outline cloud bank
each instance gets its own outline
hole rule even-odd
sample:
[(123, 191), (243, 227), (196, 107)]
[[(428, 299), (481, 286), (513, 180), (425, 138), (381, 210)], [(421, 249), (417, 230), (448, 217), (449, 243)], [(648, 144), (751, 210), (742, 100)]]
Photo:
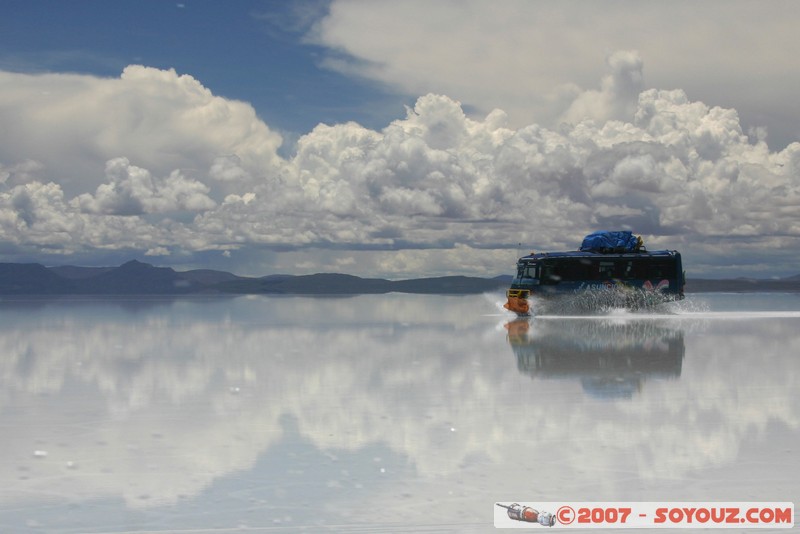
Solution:
[(518, 244), (539, 249), (574, 248), (584, 234), (599, 228), (628, 228), (643, 234), (650, 248), (662, 246), (684, 250), (691, 273), (793, 273), (797, 259), (790, 253), (800, 234), (800, 142), (772, 152), (762, 137), (745, 134), (737, 111), (693, 101), (681, 90), (643, 89), (643, 59), (634, 51), (611, 53), (600, 89), (577, 92), (563, 112), (565, 122), (553, 129), (536, 124), (512, 128), (507, 113), (497, 108), (481, 119), (469, 118), (460, 102), (441, 94), (425, 94), (401, 117), (378, 132), (355, 123), (319, 125), (298, 140), (293, 156), (278, 156), (281, 138), (257, 117), (251, 105), (215, 96), (196, 79), (170, 71), (131, 65), (115, 79), (73, 75), (0, 73), (0, 214), (1, 250), (7, 260), (38, 257), (87, 258), (98, 251), (127, 258), (136, 253), (170, 258), (173, 263), (191, 265), (201, 254), (224, 252), (234, 271), (236, 257), (263, 253), (260, 274), (270, 268), (299, 271), (344, 270), (355, 273), (398, 277), (449, 273), (496, 274), (510, 270)]
[(648, 63), (648, 88), (682, 88), (694, 99), (738, 109), (749, 126), (768, 126), (774, 148), (782, 148), (800, 137), (800, 115), (795, 88), (800, 86), (800, 74), (789, 51), (800, 47), (795, 21), (800, 17), (800, 5), (790, 0), (778, 0), (767, 4), (745, 0), (710, 0), (700, 4), (683, 0), (666, 3), (615, 0), (593, 3), (571, 0), (557, 2), (512, 0), (497, 4), (475, 0), (431, 3), (419, 0), (400, 3), (382, 0), (365, 3), (348, 0), (333, 0), (327, 15), (319, 20), (307, 38), (330, 51), (324, 64), (331, 69), (372, 80), (411, 96), (432, 92), (451, 96), (483, 114), (499, 107), (506, 111), (514, 128), (536, 123), (553, 128), (583, 89), (593, 87), (604, 74), (603, 61), (616, 50), (637, 50)]

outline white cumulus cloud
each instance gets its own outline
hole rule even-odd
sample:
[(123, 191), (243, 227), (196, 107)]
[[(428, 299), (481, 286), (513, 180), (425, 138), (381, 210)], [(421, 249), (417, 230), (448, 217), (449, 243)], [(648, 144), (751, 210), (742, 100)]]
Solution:
[(331, 69), (372, 79), (411, 96), (433, 92), (450, 95), (482, 114), (499, 107), (507, 111), (516, 128), (535, 122), (552, 128), (568, 109), (599, 113), (598, 104), (611, 104), (608, 81), (615, 82), (617, 98), (641, 81), (624, 77), (630, 63), (618, 56), (611, 62), (615, 73), (595, 90), (597, 80), (603, 76), (603, 60), (620, 50), (636, 51), (648, 63), (647, 88), (683, 88), (696, 99), (740, 110), (749, 127), (768, 126), (768, 136), (778, 149), (800, 138), (800, 110), (796, 103), (796, 89), (800, 84), (800, 73), (788, 51), (800, 47), (800, 36), (795, 28), (800, 12), (800, 4), (791, 0), (778, 0), (766, 3), (743, 0), (710, 0), (703, 2), (643, 2), (627, 0), (588, 3), (577, 0), (544, 1), (510, 0), (499, 4), (477, 0), (442, 2), (377, 0), (367, 3), (333, 0), (327, 14), (313, 28), (308, 40), (332, 50), (325, 63)]
[(190, 75), (131, 64), (117, 79), (73, 74), (24, 74), (0, 71), (0, 124), (0, 161), (7, 166), (16, 166), (31, 160), (44, 168), (43, 175), (47, 180), (57, 180), (69, 194), (93, 189), (103, 181), (102, 172), (98, 172), (108, 160), (123, 157), (157, 175), (167, 175), (175, 169), (197, 169), (204, 174), (213, 166), (216, 158), (234, 154), (244, 169), (264, 171), (276, 162), (281, 138), (263, 123), (249, 104), (216, 96)]
[(176, 169), (167, 178), (155, 179), (148, 170), (131, 165), (127, 158), (116, 158), (106, 163), (106, 173), (110, 181), (98, 187), (95, 195), (83, 194), (75, 199), (75, 203), (85, 212), (119, 215), (140, 215), (146, 213), (162, 213), (181, 210), (200, 211), (212, 209), (216, 204), (208, 195), (209, 190), (208, 186), (184, 176)]
[[(630, 229), (642, 234), (650, 247), (678, 248), (686, 253), (688, 267), (711, 273), (725, 265), (733, 273), (781, 272), (792, 275), (796, 269), (795, 249), (800, 235), (800, 142), (775, 152), (760, 138), (745, 134), (737, 111), (693, 100), (682, 90), (642, 89), (643, 62), (635, 52), (619, 52), (608, 55), (608, 74), (600, 89), (575, 93), (569, 121), (551, 129), (538, 123), (514, 128), (504, 110), (494, 109), (478, 119), (465, 112), (464, 104), (444, 94), (423, 94), (403, 117), (376, 131), (353, 122), (318, 126), (298, 140), (295, 154), (285, 159), (275, 155), (278, 139), (247, 105), (215, 96), (192, 77), (141, 67), (129, 67), (118, 81), (84, 76), (27, 76), (2, 74), (12, 85), (0, 92), (0, 104), (15, 96), (22, 109), (0, 105), (0, 114), (35, 117), (39, 109), (16, 90), (45, 82), (51, 92), (49, 107), (16, 153), (0, 144), (0, 224), (11, 250), (57, 254), (90, 253), (95, 250), (150, 253), (170, 251), (172, 259), (206, 251), (283, 250), (298, 262), (292, 265), (272, 255), (272, 264), (286, 270), (322, 270), (357, 254), (361, 259), (350, 267), (355, 274), (398, 276), (456, 273), (488, 274), (507, 271), (514, 262), (505, 255), (520, 245), (540, 250), (575, 248), (584, 234), (600, 228)], [(74, 99), (93, 96), (98, 91), (120, 96), (127, 119), (100, 121), (100, 111), (92, 111), (88, 122), (79, 121)], [(85, 153), (95, 154), (88, 179), (73, 180), (69, 176), (84, 176), (86, 161), (70, 166)], [(96, 140), (100, 124), (106, 140), (118, 138), (106, 151)], [(114, 117), (111, 95), (98, 104)]]

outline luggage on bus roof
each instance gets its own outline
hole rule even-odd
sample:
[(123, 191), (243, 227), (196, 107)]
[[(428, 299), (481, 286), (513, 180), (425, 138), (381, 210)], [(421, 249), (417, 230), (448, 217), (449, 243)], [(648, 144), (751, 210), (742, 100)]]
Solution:
[(579, 251), (586, 252), (637, 252), (644, 247), (641, 237), (633, 235), (631, 231), (597, 231), (585, 237)]

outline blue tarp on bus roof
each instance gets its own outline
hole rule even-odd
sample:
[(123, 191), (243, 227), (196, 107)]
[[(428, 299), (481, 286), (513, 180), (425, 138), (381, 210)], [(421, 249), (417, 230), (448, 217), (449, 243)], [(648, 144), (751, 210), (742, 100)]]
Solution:
[(635, 252), (639, 250), (642, 244), (640, 237), (633, 235), (631, 231), (597, 231), (585, 237), (579, 251), (586, 252)]

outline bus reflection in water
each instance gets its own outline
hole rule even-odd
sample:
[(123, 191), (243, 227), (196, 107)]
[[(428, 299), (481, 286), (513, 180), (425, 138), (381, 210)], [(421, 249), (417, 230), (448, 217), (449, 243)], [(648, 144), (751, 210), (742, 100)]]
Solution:
[(519, 318), (506, 324), (508, 341), (516, 357), (519, 372), (537, 379), (575, 379), (580, 381), (585, 393), (602, 398), (630, 398), (641, 390), (648, 379), (676, 379), (680, 377), (685, 351), (683, 331), (661, 327), (650, 321), (636, 321), (624, 323), (594, 319), (559, 321), (537, 321), (534, 329), (528, 319)]

